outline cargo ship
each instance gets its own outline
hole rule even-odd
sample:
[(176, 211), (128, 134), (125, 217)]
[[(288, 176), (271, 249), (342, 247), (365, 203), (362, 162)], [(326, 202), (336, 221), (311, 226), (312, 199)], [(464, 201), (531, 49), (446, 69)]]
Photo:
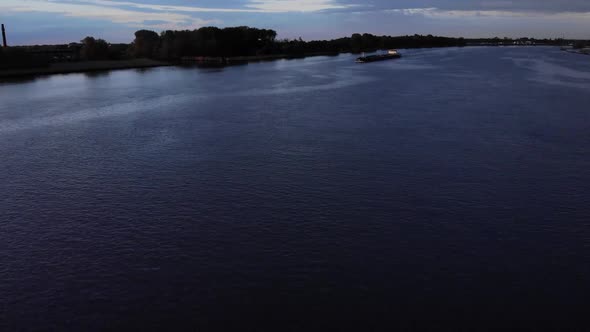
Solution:
[(363, 56), (356, 59), (356, 63), (364, 63), (380, 61), (394, 59), (401, 58), (401, 54), (398, 53), (397, 50), (390, 50), (385, 54), (380, 54), (367, 56)]

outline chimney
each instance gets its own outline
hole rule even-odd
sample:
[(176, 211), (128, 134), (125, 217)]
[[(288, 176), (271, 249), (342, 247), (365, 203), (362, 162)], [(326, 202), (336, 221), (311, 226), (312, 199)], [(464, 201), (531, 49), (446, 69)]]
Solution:
[(6, 36), (5, 27), (3, 23), (1, 26), (2, 33), (3, 47), (7, 47), (7, 43)]

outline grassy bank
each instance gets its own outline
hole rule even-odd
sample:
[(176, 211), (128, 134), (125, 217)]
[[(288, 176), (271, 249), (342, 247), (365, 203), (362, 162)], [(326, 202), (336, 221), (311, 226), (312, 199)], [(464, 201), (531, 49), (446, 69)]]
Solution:
[(54, 63), (47, 67), (19, 69), (8, 69), (0, 70), (0, 78), (10, 78), (47, 75), (90, 72), (123, 69), (146, 68), (165, 66), (169, 65), (168, 63), (164, 62), (147, 59), (133, 59), (129, 60), (103, 61), (86, 61), (80, 62)]

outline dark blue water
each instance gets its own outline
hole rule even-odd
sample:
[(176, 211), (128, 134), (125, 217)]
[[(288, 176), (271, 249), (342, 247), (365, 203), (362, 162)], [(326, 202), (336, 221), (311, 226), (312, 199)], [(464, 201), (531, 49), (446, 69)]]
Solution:
[(51, 331), (134, 330), (249, 331), (371, 330), (464, 328), (587, 329), (590, 288), (590, 58), (544, 47), (404, 50), (403, 60), (357, 65), (351, 55), (270, 62), (222, 69), (166, 68), (58, 76), (0, 84), (0, 330)]

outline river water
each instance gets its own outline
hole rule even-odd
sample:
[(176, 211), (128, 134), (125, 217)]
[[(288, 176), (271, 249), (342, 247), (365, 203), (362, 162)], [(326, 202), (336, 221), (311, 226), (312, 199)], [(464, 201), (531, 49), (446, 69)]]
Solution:
[(53, 76), (26, 81), (0, 83), (0, 330), (153, 330), (234, 331), (385, 330), (460, 326), (472, 328), (505, 327), (567, 328), (586, 325), (590, 281), (590, 58), (546, 47), (518, 48), (458, 48), (402, 51), (403, 59), (360, 65), (349, 55), (258, 63), (221, 69), (167, 68)]

